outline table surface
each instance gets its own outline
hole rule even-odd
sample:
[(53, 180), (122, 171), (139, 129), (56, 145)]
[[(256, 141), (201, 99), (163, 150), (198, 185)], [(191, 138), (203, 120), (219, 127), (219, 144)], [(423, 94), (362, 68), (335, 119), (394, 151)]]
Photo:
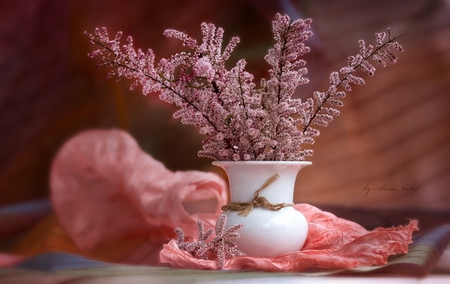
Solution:
[[(188, 270), (159, 267), (128, 265), (116, 265), (108, 263), (96, 262), (95, 260), (85, 259), (77, 266), (76, 256), (60, 254), (50, 261), (38, 257), (28, 266), (17, 266), (13, 268), (0, 268), (0, 283), (96, 283), (276, 283), (282, 280), (284, 284), (295, 283), (375, 283), (381, 281), (385, 283), (450, 283), (450, 237), (448, 236), (449, 226), (444, 224), (448, 223), (450, 214), (434, 211), (389, 212), (383, 211), (370, 211), (361, 209), (324, 207), (324, 210), (334, 213), (344, 218), (358, 222), (369, 229), (378, 226), (394, 225), (404, 222), (406, 216), (419, 219), (421, 224), (421, 232), (436, 232), (438, 228), (445, 229), (440, 231), (441, 239), (445, 236), (447, 249), (439, 256), (437, 263), (433, 265), (433, 270), (424, 277), (408, 276), (404, 274), (381, 270), (369, 272), (375, 268), (365, 268), (337, 273), (333, 271), (328, 271), (300, 273), (280, 273)], [(38, 216), (40, 211), (42, 216), (49, 214), (49, 202), (37, 203), (37, 209), (32, 207), (28, 206), (25, 211), (15, 207), (0, 210), (0, 224), (11, 225), (10, 218), (14, 216), (19, 217), (32, 208), (31, 212), (33, 216)], [(22, 224), (22, 231), (32, 224)], [(18, 228), (13, 228), (12, 232), (18, 233)], [(363, 220), (358, 220), (358, 216), (365, 216)], [(4, 238), (9, 234), (2, 234)], [(371, 220), (366, 218), (372, 216)], [(411, 265), (405, 268), (410, 269)], [(26, 218), (21, 220), (31, 220)], [(38, 217), (33, 223), (38, 221)]]
[(51, 272), (45, 272), (17, 269), (0, 269), (0, 283), (31, 283), (35, 284), (42, 283), (146, 283), (203, 283), (207, 284), (212, 283), (278, 283), (282, 280), (283, 284), (298, 283), (343, 283), (347, 284), (354, 283), (394, 283), (450, 283), (450, 274), (431, 274), (424, 277), (406, 277), (398, 275), (387, 274), (355, 275), (331, 275), (321, 276), (320, 274), (298, 273), (275, 273), (253, 272), (209, 271), (188, 270), (135, 266), (112, 266), (108, 267), (79, 269)]

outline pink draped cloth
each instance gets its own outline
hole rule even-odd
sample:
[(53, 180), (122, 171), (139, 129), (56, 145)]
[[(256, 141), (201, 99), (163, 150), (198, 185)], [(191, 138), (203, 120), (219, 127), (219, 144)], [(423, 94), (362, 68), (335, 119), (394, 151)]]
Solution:
[[(202, 220), (206, 229), (214, 227), (222, 205), (227, 203), (226, 184), (217, 174), (194, 171), (173, 172), (144, 152), (130, 135), (120, 130), (96, 130), (81, 133), (67, 142), (54, 159), (51, 175), (52, 202), (59, 221), (69, 236), (80, 249), (88, 251), (106, 244), (137, 237), (145, 240), (138, 248), (126, 254), (122, 262), (133, 264), (140, 263), (155, 265), (168, 265), (179, 268), (210, 269), (217, 269), (218, 265), (216, 260), (197, 260), (185, 251), (179, 250), (174, 238), (174, 228), (181, 228), (189, 239), (195, 239), (197, 235), (196, 220)], [(246, 256), (226, 260), (224, 269), (238, 270), (289, 271), (303, 271), (310, 268), (348, 268), (384, 264), (391, 255), (407, 253), (413, 231), (417, 230), (417, 221), (413, 220), (407, 225), (387, 229), (379, 228), (372, 231), (368, 231), (356, 223), (346, 220), (307, 204), (296, 204), (295, 208), (304, 214), (309, 223), (309, 234), (303, 250), (271, 258), (262, 258)]]
[[(389, 228), (379, 228), (369, 231), (354, 222), (343, 219), (308, 204), (296, 204), (294, 208), (304, 214), (309, 224), (309, 230), (307, 240), (302, 250), (270, 258), (264, 258), (248, 256), (238, 257), (226, 260), (223, 269), (228, 270), (256, 270), (274, 272), (281, 272), (285, 271), (298, 272), (313, 268), (342, 269), (386, 264), (389, 256), (408, 253), (408, 244), (412, 243), (412, 233), (418, 229), (416, 220), (412, 220), (408, 225)], [(179, 249), (174, 240), (165, 245), (160, 254), (161, 262), (166, 263), (175, 268), (198, 269), (218, 269), (218, 263), (214, 260), (203, 260), (195, 259), (188, 253)]]
[(161, 163), (144, 152), (130, 135), (120, 130), (93, 130), (76, 135), (65, 144), (54, 159), (51, 174), (51, 196), (54, 209), (60, 223), (70, 237), (80, 249), (88, 251), (109, 243), (119, 242), (128, 238), (143, 238), (149, 241), (128, 254), (123, 261), (129, 263), (157, 264), (159, 251), (164, 243), (175, 237), (174, 228), (179, 227), (185, 231), (187, 237), (193, 237), (197, 235), (196, 221), (201, 220), (208, 227), (214, 226), (222, 204), (227, 202), (226, 184), (221, 177), (216, 174), (196, 171), (171, 172)]

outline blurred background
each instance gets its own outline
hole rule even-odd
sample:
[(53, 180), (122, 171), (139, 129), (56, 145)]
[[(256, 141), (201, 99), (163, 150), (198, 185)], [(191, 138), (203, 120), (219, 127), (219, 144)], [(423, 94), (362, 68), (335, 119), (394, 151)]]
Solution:
[[(96, 62), (86, 55), (94, 49), (82, 32), (93, 32), (95, 27), (106, 26), (112, 34), (120, 30), (134, 38), (136, 47), (153, 48), (157, 58), (166, 57), (178, 50), (177, 41), (167, 39), (161, 34), (165, 28), (179, 29), (199, 38), (201, 22), (211, 22), (225, 29), (226, 37), (239, 36), (242, 41), (234, 54), (234, 61), (243, 57), (249, 62), (248, 69), (258, 78), (266, 76), (267, 66), (263, 57), (272, 44), (271, 22), (276, 12), (288, 13), (292, 17), (312, 17), (314, 36), (308, 43), (312, 51), (307, 57), (310, 83), (299, 88), (295, 96), (307, 99), (314, 90), (327, 90), (328, 74), (347, 64), (347, 56), (356, 54), (360, 37), (373, 43), (374, 33), (390, 27), (395, 35), (405, 34), (399, 40), (405, 49), (396, 65), (378, 69), (374, 78), (366, 78), (366, 86), (357, 87), (345, 98), (342, 113), (315, 141), (313, 165), (301, 170), (297, 184), (295, 201), (317, 205), (370, 208), (445, 209), (450, 207), (450, 44), (450, 1), (432, 0), (391, 1), (325, 0), (306, 1), (298, 0), (211, 0), (207, 1), (77, 0), (0, 0), (0, 206), (47, 198), (49, 193), (48, 177), (52, 159), (64, 142), (80, 131), (97, 128), (119, 128), (128, 131), (150, 155), (161, 161), (171, 170), (194, 169), (221, 172), (212, 166), (210, 160), (196, 157), (202, 140), (195, 128), (184, 125), (172, 118), (173, 107), (159, 101), (157, 95), (144, 96), (137, 90), (129, 91), (130, 82), (106, 78), (108, 69), (95, 69)], [(383, 191), (376, 188), (397, 188), (397, 191)], [(412, 189), (404, 192), (403, 187)]]

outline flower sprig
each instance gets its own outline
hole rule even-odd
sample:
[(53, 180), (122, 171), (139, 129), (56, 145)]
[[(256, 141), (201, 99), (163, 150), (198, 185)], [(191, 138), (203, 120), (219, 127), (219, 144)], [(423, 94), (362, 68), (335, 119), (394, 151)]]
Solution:
[(316, 126), (326, 127), (341, 112), (336, 108), (344, 106), (342, 100), (354, 84), (359, 85), (364, 84), (364, 79), (354, 74), (361, 69), (370, 76), (374, 76), (375, 68), (369, 61), (377, 62), (383, 66), (397, 61), (394, 51), (402, 51), (402, 47), (388, 31), (376, 34), (376, 45), (367, 45), (363, 40), (359, 40), (359, 53), (349, 57), (348, 64), (337, 72), (332, 72), (329, 77), (330, 85), (326, 92), (315, 91), (311, 98), (304, 100), (291, 98), (298, 86), (308, 83), (306, 62), (302, 57), (311, 50), (304, 42), (313, 35), (311, 28), (312, 19), (300, 19), (293, 21), (286, 15), (277, 14), (272, 24), (272, 29), (275, 43), (264, 58), (269, 65), (269, 77), (261, 80), (258, 88), (254, 82), (254, 76), (245, 70), (246, 62), (243, 58), (230, 69), (226, 69), (226, 62), (241, 39), (234, 37), (223, 48), (223, 29), (210, 24), (202, 23), (201, 28), (203, 36), (201, 43), (182, 32), (169, 29), (163, 33), (168, 37), (180, 40), (184, 49), (168, 58), (163, 58), (155, 65), (155, 56), (151, 48), (146, 52), (134, 48), (133, 39), (128, 36), (126, 45), (121, 44), (122, 32), (117, 33), (114, 38), (110, 39), (106, 28), (96, 29), (94, 34), (86, 33), (92, 44), (99, 45), (99, 49), (91, 53), (91, 57), (99, 58), (98, 66), (106, 66), (113, 67), (108, 76), (124, 77), (133, 80), (131, 88), (141, 85), (143, 94), (158, 92), (161, 100), (176, 105), (179, 109), (173, 115), (183, 123), (197, 126), (205, 138), (199, 156), (212, 158), (216, 160), (275, 160), (300, 161), (313, 154), (313, 150), (301, 148), (305, 144), (313, 144), (315, 139), (320, 133)]
[(238, 224), (226, 229), (227, 216), (222, 214), (218, 220), (217, 228), (215, 234), (217, 235), (211, 239), (214, 232), (212, 228), (205, 232), (203, 223), (201, 221), (197, 221), (198, 237), (197, 241), (190, 242), (185, 241), (185, 237), (183, 232), (180, 228), (176, 228), (175, 231), (177, 238), (176, 242), (179, 248), (188, 252), (194, 257), (200, 259), (208, 259), (209, 253), (213, 253), (217, 257), (219, 269), (223, 269), (226, 259), (246, 255), (238, 249), (236, 244), (230, 239), (239, 238), (239, 231), (243, 228), (243, 224)]
[(365, 40), (359, 40), (359, 54), (348, 57), (348, 65), (340, 69), (339, 72), (332, 72), (329, 77), (330, 86), (326, 92), (315, 91), (312, 98), (308, 98), (302, 105), (301, 118), (302, 132), (308, 137), (316, 137), (321, 133), (312, 126), (315, 125), (327, 127), (334, 117), (339, 115), (340, 111), (335, 108), (344, 106), (342, 100), (346, 95), (346, 92), (350, 92), (352, 89), (351, 85), (362, 85), (366, 83), (363, 78), (353, 74), (359, 70), (367, 73), (370, 77), (374, 75), (376, 70), (375, 66), (369, 60), (379, 63), (381, 66), (386, 67), (387, 63), (396, 64), (397, 58), (393, 51), (394, 50), (402, 52), (403, 50), (402, 46), (396, 41), (398, 37), (392, 36), (389, 28), (386, 32), (376, 33), (376, 45), (366, 45)]

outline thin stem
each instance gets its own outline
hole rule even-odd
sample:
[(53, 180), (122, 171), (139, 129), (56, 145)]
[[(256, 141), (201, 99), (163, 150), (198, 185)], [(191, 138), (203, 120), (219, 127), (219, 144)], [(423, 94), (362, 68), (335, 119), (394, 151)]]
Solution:
[[(243, 107), (246, 121), (247, 123), (247, 121), (249, 117), (247, 110), (248, 110), (245, 101), (244, 96), (244, 92), (242, 88), (242, 83), (241, 78), (239, 75), (238, 80), (240, 93), (241, 103)], [(251, 147), (253, 152), (254, 158), (255, 160), (257, 156), (257, 155), (256, 151), (254, 147), (254, 142), (252, 138), (248, 135), (247, 134), (250, 143), (252, 147)], [(247, 126), (245, 122), (246, 129), (247, 127)]]

